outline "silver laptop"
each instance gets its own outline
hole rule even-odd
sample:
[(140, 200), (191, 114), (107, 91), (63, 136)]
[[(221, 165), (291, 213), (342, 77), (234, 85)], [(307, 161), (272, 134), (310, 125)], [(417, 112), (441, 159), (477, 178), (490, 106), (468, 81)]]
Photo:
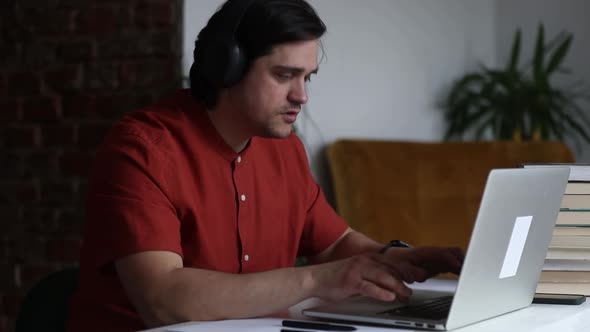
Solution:
[(319, 318), (400, 327), (434, 330), (450, 330), (529, 306), (532, 301), (569, 175), (569, 167), (540, 169), (504, 169), (492, 170), (489, 174), (460, 277), (454, 293), (414, 290), (409, 303), (404, 304), (379, 301), (359, 296), (340, 302), (304, 310), (303, 315)]

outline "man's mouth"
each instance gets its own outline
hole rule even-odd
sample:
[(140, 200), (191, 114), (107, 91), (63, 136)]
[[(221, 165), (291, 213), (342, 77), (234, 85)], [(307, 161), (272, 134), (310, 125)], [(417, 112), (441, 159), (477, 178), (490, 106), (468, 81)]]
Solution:
[(287, 123), (291, 124), (295, 122), (300, 111), (298, 110), (296, 111), (289, 111), (285, 113), (282, 114), (283, 118)]

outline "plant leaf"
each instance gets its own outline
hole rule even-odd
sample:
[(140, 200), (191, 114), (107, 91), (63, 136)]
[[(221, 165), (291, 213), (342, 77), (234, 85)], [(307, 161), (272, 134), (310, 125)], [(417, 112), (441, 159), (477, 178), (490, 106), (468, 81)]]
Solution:
[(516, 72), (517, 70), (518, 63), (520, 54), (521, 44), (521, 30), (519, 29), (518, 28), (515, 34), (513, 44), (512, 46), (510, 59), (507, 67), (507, 71), (512, 72)]
[(549, 76), (560, 66), (570, 47), (573, 39), (573, 35), (569, 35), (558, 47), (549, 60), (546, 70), (546, 75)]
[(544, 28), (543, 24), (539, 24), (537, 35), (537, 39), (535, 47), (535, 51), (533, 59), (533, 74), (534, 80), (538, 87), (541, 88), (545, 86), (546, 78), (544, 74), (544, 57), (545, 53), (544, 44)]

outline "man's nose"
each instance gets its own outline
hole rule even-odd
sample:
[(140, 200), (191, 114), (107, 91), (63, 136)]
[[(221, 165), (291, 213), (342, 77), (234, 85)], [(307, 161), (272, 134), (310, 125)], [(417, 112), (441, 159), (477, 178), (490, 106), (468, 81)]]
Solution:
[(290, 101), (294, 103), (303, 104), (307, 103), (308, 99), (308, 97), (306, 85), (304, 80), (298, 80), (294, 81), (292, 86), (288, 97)]

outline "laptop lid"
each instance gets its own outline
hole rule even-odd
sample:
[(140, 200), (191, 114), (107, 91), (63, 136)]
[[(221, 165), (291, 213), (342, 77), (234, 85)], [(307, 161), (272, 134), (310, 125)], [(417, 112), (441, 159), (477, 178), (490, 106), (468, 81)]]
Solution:
[[(522, 308), (531, 304), (562, 199), (569, 174), (569, 168), (530, 169), (504, 169), (492, 170), (489, 174), (457, 287), (447, 319), (440, 321), (434, 321), (427, 319), (388, 316), (381, 314), (400, 305), (381, 302), (365, 298), (354, 298), (347, 302), (304, 310), (303, 314), (314, 317), (407, 327), (417, 327), (429, 329), (452, 329), (480, 321)], [(413, 296), (417, 301), (428, 297), (441, 296), (441, 293), (415, 291)]]

